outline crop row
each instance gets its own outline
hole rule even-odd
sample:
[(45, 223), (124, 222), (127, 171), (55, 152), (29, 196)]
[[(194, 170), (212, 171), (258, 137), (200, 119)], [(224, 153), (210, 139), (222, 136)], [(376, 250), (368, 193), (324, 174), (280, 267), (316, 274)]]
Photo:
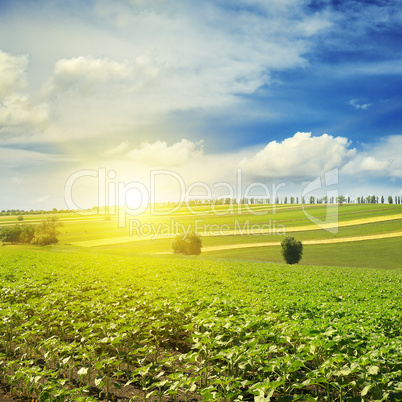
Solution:
[(30, 249), (22, 251), (7, 249), (0, 256), (0, 376), (11, 392), (45, 401), (143, 400), (296, 401), (375, 401), (402, 400), (402, 314), (400, 309), (402, 276), (400, 272), (239, 263), (185, 259), (129, 258), (90, 254), (51, 253)]

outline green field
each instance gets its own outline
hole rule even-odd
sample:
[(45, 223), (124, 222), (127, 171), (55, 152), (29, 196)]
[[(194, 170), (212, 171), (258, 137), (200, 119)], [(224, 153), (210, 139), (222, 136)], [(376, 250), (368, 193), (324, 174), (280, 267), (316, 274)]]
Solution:
[[(147, 224), (168, 224), (172, 221), (191, 226), (226, 225), (232, 230), (237, 222), (264, 225), (270, 218), (289, 232), (254, 235), (207, 235), (203, 237), (204, 250), (200, 256), (178, 256), (171, 253), (172, 232), (153, 240), (148, 236), (129, 236), (128, 227), (118, 227), (117, 215), (106, 221), (104, 216), (58, 215), (63, 224), (57, 245), (43, 247), (7, 244), (0, 249), (0, 382), (6, 393), (15, 400), (68, 401), (205, 401), (402, 401), (402, 254), (401, 249), (402, 209), (400, 205), (365, 204), (339, 206), (339, 229), (336, 234), (316, 227), (306, 218), (300, 206), (282, 205), (273, 213), (272, 206), (252, 206), (254, 211), (268, 211), (267, 215), (254, 215), (248, 211), (240, 215), (221, 206), (219, 215), (213, 215), (208, 207), (198, 207), (196, 216), (183, 209), (172, 215), (131, 217)], [(287, 233), (306, 243), (301, 263), (293, 266), (283, 264), (279, 245), (259, 246), (263, 243), (279, 243)], [(325, 206), (309, 206), (309, 213), (321, 219), (325, 218)], [(16, 217), (4, 216), (0, 218), (0, 228), (17, 223)], [(24, 223), (38, 223), (43, 216), (24, 216)], [(369, 240), (369, 236), (383, 236), (394, 233), (397, 237)], [(360, 236), (366, 240), (347, 241)], [(212, 251), (217, 245), (223, 249)]]

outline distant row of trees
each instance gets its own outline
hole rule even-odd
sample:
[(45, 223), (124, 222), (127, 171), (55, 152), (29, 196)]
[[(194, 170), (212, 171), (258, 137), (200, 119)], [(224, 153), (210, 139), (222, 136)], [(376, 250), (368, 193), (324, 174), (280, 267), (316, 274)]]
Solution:
[[(362, 204), (363, 203), (380, 203), (384, 204), (386, 200), (388, 204), (401, 204), (402, 200), (402, 196), (387, 196), (389, 197), (370, 195), (372, 196), (358, 196), (355, 200), (348, 196), (341, 195), (337, 197), (326, 197), (328, 196), (318, 197), (311, 196), (307, 199), (309, 204), (319, 204), (336, 203), (340, 204), (347, 203), (347, 204), (354, 203)], [(226, 197), (228, 198), (204, 199), (197, 199), (186, 201), (185, 205), (193, 206), (212, 205), (242, 205), (265, 204), (271, 204), (271, 199), (268, 197), (259, 198), (255, 197), (237, 199)], [(0, 216), (16, 216), (50, 214), (73, 213), (77, 211), (65, 209), (58, 209), (54, 208), (51, 210), (34, 210), (32, 209), (28, 211), (18, 209), (6, 210), (3, 209), (0, 213)], [(286, 196), (281, 198), (277, 197), (274, 200), (276, 204), (299, 204), (299, 202), (306, 205), (306, 199), (303, 197)], [(171, 208), (177, 207), (179, 204), (176, 202), (165, 202), (163, 203), (155, 203), (155, 207), (160, 208), (166, 207)], [(92, 210), (99, 208), (97, 207), (93, 207)]]
[[(369, 203), (373, 204), (378, 203), (384, 204), (386, 199), (382, 195), (380, 199), (378, 196), (373, 195), (371, 196), (361, 197), (357, 197), (357, 203)], [(401, 204), (402, 198), (402, 197), (398, 196), (392, 197), (393, 196), (388, 196), (387, 201), (388, 204)]]
[(32, 209), (28, 211), (29, 210), (11, 209), (5, 210), (1, 210), (0, 215), (1, 216), (13, 216), (34, 215), (53, 214), (68, 213), (72, 213), (76, 211), (65, 209), (58, 209), (54, 208), (51, 210), (34, 210)]
[(20, 244), (33, 244), (42, 246), (51, 244), (55, 244), (58, 242), (59, 228), (61, 225), (57, 217), (49, 217), (42, 220), (38, 226), (27, 224), (25, 225), (17, 224), (13, 226), (0, 228), (0, 239), (3, 243)]
[[(380, 203), (384, 204), (386, 200), (384, 196), (375, 196), (357, 197), (357, 199), (353, 199), (349, 196), (341, 195), (337, 197), (332, 196), (330, 197), (326, 196), (320, 197), (311, 196), (307, 199), (309, 204), (325, 204), (329, 203), (332, 204), (336, 203), (340, 204), (365, 203)], [(185, 204), (191, 206), (214, 205), (241, 205), (264, 204), (271, 204), (271, 199), (267, 197), (261, 198), (243, 198), (239, 200), (235, 198), (223, 198), (207, 200), (191, 200), (186, 202)], [(307, 204), (305, 197), (294, 197), (292, 196), (288, 197), (286, 196), (282, 198), (276, 197), (274, 202), (277, 204), (300, 204), (298, 203)], [(401, 204), (402, 197), (398, 196), (387, 196), (387, 204)], [(164, 203), (157, 203), (155, 207), (165, 207), (172, 208), (178, 206), (178, 203), (170, 202)]]

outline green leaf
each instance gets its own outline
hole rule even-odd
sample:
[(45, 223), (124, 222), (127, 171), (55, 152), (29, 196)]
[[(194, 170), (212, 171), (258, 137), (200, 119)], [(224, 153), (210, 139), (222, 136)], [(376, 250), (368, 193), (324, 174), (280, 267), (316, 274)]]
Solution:
[(81, 375), (86, 375), (88, 372), (88, 368), (83, 367), (76, 373), (80, 376)]
[(100, 387), (104, 385), (103, 380), (105, 379), (102, 377), (97, 377), (94, 382), (95, 382), (95, 386), (98, 387)]
[(372, 386), (372, 384), (365, 386), (361, 392), (361, 396), (366, 396), (368, 392)]

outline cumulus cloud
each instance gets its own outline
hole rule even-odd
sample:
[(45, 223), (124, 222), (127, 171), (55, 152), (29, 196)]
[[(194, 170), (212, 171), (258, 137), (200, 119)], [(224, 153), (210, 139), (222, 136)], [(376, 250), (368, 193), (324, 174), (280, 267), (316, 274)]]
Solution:
[(28, 63), (28, 57), (25, 55), (16, 56), (5, 52), (0, 49), (0, 97), (6, 96), (11, 94), (16, 91), (22, 88), (26, 85), (25, 76), (25, 70)]
[(120, 63), (107, 58), (97, 59), (90, 56), (86, 57), (81, 56), (76, 58), (66, 59), (62, 59), (56, 62), (53, 74), (48, 85), (50, 90), (54, 91), (58, 90), (65, 91), (76, 91), (81, 95), (90, 95), (96, 92), (100, 86), (110, 82), (120, 81), (128, 78), (131, 73), (131, 68), (127, 62)]
[(170, 146), (164, 141), (159, 140), (153, 143), (147, 143), (149, 142), (142, 143), (140, 147), (129, 152), (127, 156), (137, 162), (151, 166), (170, 167), (175, 167), (183, 165), (192, 158), (202, 156), (203, 152), (202, 141), (195, 143), (185, 139)]
[(266, 147), (250, 157), (246, 157), (240, 162), (240, 166), (245, 173), (255, 177), (278, 178), (304, 178), (317, 176), (336, 167), (341, 166), (344, 161), (354, 155), (356, 151), (355, 149), (349, 149), (350, 142), (347, 138), (341, 137), (336, 137), (326, 134), (316, 137), (312, 137), (311, 133), (299, 132), (292, 137), (286, 139), (279, 143), (275, 141), (270, 142)]
[(343, 167), (342, 172), (347, 174), (351, 174), (365, 172), (380, 172), (386, 170), (390, 165), (390, 161), (383, 161), (379, 160), (372, 156), (358, 155), (355, 159), (349, 162)]
[(383, 138), (381, 141), (370, 146), (366, 146), (364, 150), (359, 153), (351, 160), (343, 166), (342, 173), (349, 175), (362, 174), (369, 174), (381, 177), (385, 177), (402, 178), (402, 135), (396, 135)]
[(22, 93), (22, 89), (26, 86), (25, 73), (28, 63), (28, 58), (26, 55), (18, 56), (10, 54), (0, 50), (0, 134), (4, 139), (17, 138), (22, 134), (27, 134), (31, 135), (33, 131), (41, 130), (45, 128), (49, 121), (49, 109), (46, 103), (34, 101), (28, 94)]
[(8, 96), (1, 101), (0, 102), (0, 133), (5, 132), (10, 132), (16, 129), (23, 129), (29, 126), (36, 128), (43, 128), (47, 125), (49, 112), (47, 103), (37, 104), (31, 101), (28, 95), (14, 94)]

